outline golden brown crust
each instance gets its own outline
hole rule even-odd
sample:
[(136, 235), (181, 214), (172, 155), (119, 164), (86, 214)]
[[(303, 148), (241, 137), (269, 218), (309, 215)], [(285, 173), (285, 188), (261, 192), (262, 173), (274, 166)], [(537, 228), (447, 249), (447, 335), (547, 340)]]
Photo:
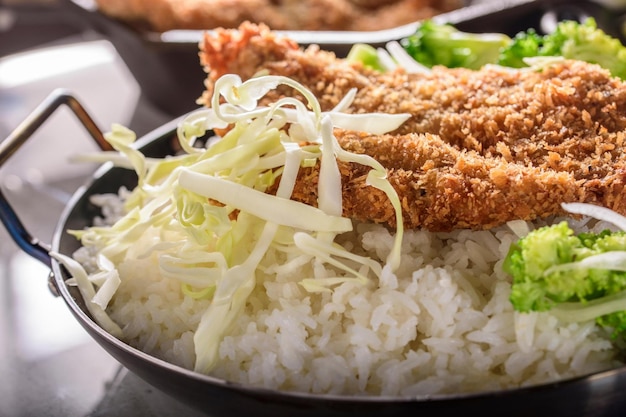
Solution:
[(432, 17), (438, 14), (459, 8), (463, 3), (459, 0), (393, 0), (389, 1), (371, 0), (169, 0), (96, 0), (100, 11), (105, 14), (157, 32), (180, 29), (194, 29), (235, 28), (245, 21), (266, 24), (274, 30), (346, 30), (369, 31), (386, 29)]
[[(201, 53), (207, 75), (207, 93), (216, 78), (225, 73), (238, 73), (245, 79), (260, 71), (289, 76), (311, 89), (325, 110), (331, 109), (352, 87), (359, 88), (350, 112), (411, 113), (411, 118), (396, 131), (384, 136), (371, 136), (337, 130), (336, 134), (343, 148), (373, 156), (388, 169), (389, 178), (401, 197), (407, 226), (439, 230), (458, 228), (487, 228), (515, 219), (529, 220), (562, 213), (560, 203), (575, 201), (596, 203), (626, 214), (626, 202), (622, 196), (626, 172), (626, 159), (623, 153), (626, 124), (626, 84), (598, 66), (578, 61), (561, 61), (541, 70), (512, 70), (490, 65), (478, 71), (437, 67), (429, 74), (407, 74), (401, 71), (379, 74), (313, 47), (303, 50), (287, 40), (275, 37), (268, 28), (244, 24), (238, 31), (220, 31), (219, 38), (206, 34)], [(342, 163), (341, 170), (344, 180), (344, 211), (351, 217), (393, 225), (395, 220), (390, 204), (382, 193), (365, 185), (366, 168)], [(316, 205), (315, 168), (303, 171), (293, 198)], [(268, 101), (292, 91), (278, 90)], [(246, 42), (232, 42), (245, 32)], [(221, 52), (233, 47), (227, 55)]]
[[(473, 150), (461, 150), (445, 142), (438, 136), (427, 134), (417, 134), (373, 136), (355, 132), (336, 130), (336, 135), (342, 148), (353, 152), (372, 156), (388, 169), (388, 177), (397, 192), (402, 203), (405, 227), (427, 229), (433, 231), (447, 231), (458, 228), (487, 229), (515, 219), (533, 220), (553, 214), (562, 214), (561, 202), (581, 201), (603, 205), (622, 212), (626, 211), (626, 203), (622, 195), (626, 174), (623, 164), (605, 176), (597, 179), (576, 178), (574, 173), (508, 162), (502, 157), (486, 157)], [(369, 168), (356, 164), (340, 163), (343, 185), (343, 208), (345, 216), (395, 226), (395, 217), (392, 206), (382, 192), (366, 185), (365, 180)], [(311, 205), (317, 205), (317, 179), (319, 167), (301, 170), (292, 198)]]

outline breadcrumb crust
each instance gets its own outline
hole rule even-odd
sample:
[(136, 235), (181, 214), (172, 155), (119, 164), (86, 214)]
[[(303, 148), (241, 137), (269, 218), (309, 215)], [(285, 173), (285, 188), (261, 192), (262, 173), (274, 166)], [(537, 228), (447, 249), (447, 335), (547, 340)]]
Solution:
[[(531, 220), (564, 214), (560, 203), (573, 201), (599, 204), (626, 215), (626, 203), (623, 194), (626, 177), (626, 163), (623, 150), (626, 121), (626, 85), (599, 66), (578, 61), (566, 60), (553, 63), (542, 70), (515, 70), (489, 65), (478, 71), (437, 67), (429, 74), (408, 74), (402, 71), (380, 74), (338, 58), (334, 54), (312, 46), (305, 50), (289, 39), (280, 37), (263, 25), (244, 24), (237, 29), (206, 33), (201, 44), (201, 62), (207, 73), (206, 90), (199, 102), (207, 105), (214, 80), (226, 73), (235, 73), (246, 79), (261, 71), (288, 76), (310, 88), (320, 101), (323, 109), (331, 109), (352, 87), (359, 90), (350, 112), (410, 113), (412, 117), (395, 132), (380, 137), (335, 129), (340, 145), (350, 151), (371, 155), (387, 168), (389, 179), (401, 198), (405, 227), (447, 231), (460, 228), (487, 229), (515, 219)], [(382, 192), (365, 184), (367, 168), (356, 164), (340, 163), (343, 179), (344, 216), (395, 226), (395, 216), (390, 203)], [(292, 199), (316, 205), (318, 167), (302, 169)], [(293, 94), (288, 89), (276, 90), (278, 95)]]

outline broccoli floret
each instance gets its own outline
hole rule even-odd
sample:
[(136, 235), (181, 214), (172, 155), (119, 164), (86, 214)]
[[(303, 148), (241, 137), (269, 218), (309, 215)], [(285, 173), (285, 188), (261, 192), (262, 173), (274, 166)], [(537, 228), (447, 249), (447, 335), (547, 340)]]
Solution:
[(531, 28), (525, 32), (521, 32), (516, 35), (508, 45), (501, 49), (498, 60), (498, 64), (509, 67), (518, 68), (526, 67), (528, 65), (524, 62), (524, 58), (540, 56), (543, 44), (543, 37)]
[(504, 270), (513, 277), (510, 300), (516, 310), (521, 312), (540, 311), (550, 311), (559, 317), (569, 321), (582, 321), (595, 318), (599, 325), (611, 328), (615, 337), (626, 334), (626, 233), (606, 230), (600, 233), (583, 233), (576, 235), (564, 220), (557, 224), (536, 229), (512, 245), (504, 263)]
[(405, 50), (417, 61), (428, 67), (432, 67), (436, 65), (443, 65), (450, 68), (459, 67), (478, 69), (488, 63), (493, 63), (497, 62), (501, 48), (509, 44), (511, 39), (506, 34), (494, 33), (477, 34), (460, 31), (450, 24), (439, 24), (427, 19), (420, 25), (414, 34), (399, 41)]
[(573, 231), (565, 221), (553, 226), (540, 228), (532, 232), (512, 246), (505, 261), (505, 270), (515, 278), (510, 299), (516, 309), (523, 312), (548, 310), (557, 302), (571, 301), (576, 294), (585, 294), (589, 291), (588, 282), (585, 278), (586, 270), (574, 277), (569, 273), (553, 273), (546, 276), (545, 272), (552, 266), (571, 262), (586, 250), (583, 242), (574, 235)]
[(610, 71), (612, 75), (626, 79), (626, 47), (616, 38), (612, 37), (598, 28), (594, 18), (588, 18), (582, 23), (570, 20), (558, 22), (555, 32), (540, 37), (533, 28), (517, 34), (508, 46), (504, 47), (501, 51), (498, 62), (501, 65), (518, 68), (526, 66), (523, 59), (527, 57), (546, 56), (561, 56), (565, 58), (579, 60), (597, 64)]

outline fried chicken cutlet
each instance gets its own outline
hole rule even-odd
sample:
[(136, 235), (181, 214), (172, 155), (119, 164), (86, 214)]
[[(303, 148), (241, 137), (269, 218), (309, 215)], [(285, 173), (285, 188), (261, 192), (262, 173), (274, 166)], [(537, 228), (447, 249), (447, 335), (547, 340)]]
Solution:
[[(533, 220), (563, 213), (560, 203), (574, 201), (598, 204), (626, 214), (626, 200), (622, 197), (626, 174), (626, 161), (622, 151), (626, 126), (626, 84), (596, 65), (569, 60), (555, 62), (540, 70), (515, 70), (489, 65), (478, 71), (437, 67), (427, 74), (409, 74), (401, 70), (382, 74), (336, 57), (333, 53), (312, 46), (304, 49), (289, 39), (279, 37), (262, 25), (243, 24), (236, 30), (220, 30), (205, 34), (201, 46), (201, 61), (207, 73), (206, 90), (200, 102), (208, 105), (214, 80), (227, 73), (238, 74), (245, 80), (260, 72), (287, 76), (307, 86), (319, 98), (323, 110), (331, 110), (351, 88), (359, 89), (349, 111), (357, 113), (379, 112), (412, 114), (411, 118), (395, 131), (387, 135), (375, 136), (335, 129), (335, 133), (342, 147), (349, 151), (373, 155), (388, 171), (388, 175), (402, 202), (405, 227), (444, 231), (460, 228), (485, 229), (516, 219)], [(365, 184), (366, 169), (356, 164), (342, 164), (344, 215), (357, 219), (395, 225), (395, 217), (390, 203), (383, 194)], [(302, 169), (292, 198), (313, 205), (317, 202), (317, 168)], [(275, 94), (290, 95), (289, 89), (281, 89)]]

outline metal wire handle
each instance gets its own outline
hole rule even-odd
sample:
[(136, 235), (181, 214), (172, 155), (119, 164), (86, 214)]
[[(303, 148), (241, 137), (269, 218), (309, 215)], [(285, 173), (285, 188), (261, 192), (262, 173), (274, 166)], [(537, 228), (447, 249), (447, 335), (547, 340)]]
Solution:
[[(67, 105), (97, 144), (103, 150), (112, 150), (111, 146), (105, 139), (102, 132), (84, 108), (68, 90), (62, 89), (56, 89), (47, 97), (25, 119), (4, 141), (0, 142), (0, 168), (32, 135), (61, 105)], [(4, 225), (10, 235), (18, 246), (26, 253), (50, 267), (51, 267), (50, 247), (29, 233), (8, 201), (0, 187), (0, 220)]]

